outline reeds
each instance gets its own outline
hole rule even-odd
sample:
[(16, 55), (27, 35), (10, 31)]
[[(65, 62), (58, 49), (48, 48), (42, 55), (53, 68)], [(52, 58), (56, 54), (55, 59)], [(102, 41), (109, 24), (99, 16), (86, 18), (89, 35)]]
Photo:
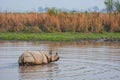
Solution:
[(101, 33), (105, 31), (106, 32), (120, 32), (120, 13), (98, 13), (94, 12), (92, 13), (61, 13), (57, 14), (43, 13), (0, 13), (0, 32), (37, 32), (35, 33), (42, 32), (82, 32), (87, 33), (91, 32), (96, 33)]

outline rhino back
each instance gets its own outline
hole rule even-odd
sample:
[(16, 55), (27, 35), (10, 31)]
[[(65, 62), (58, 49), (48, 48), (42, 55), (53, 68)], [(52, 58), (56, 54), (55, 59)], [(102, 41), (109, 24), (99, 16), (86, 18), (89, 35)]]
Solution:
[(44, 51), (40, 51), (40, 53), (43, 57), (43, 64), (45, 64), (49, 63), (49, 61), (46, 55), (44, 55), (48, 53)]
[(40, 51), (29, 51), (29, 52), (32, 56), (34, 59), (34, 64), (42, 64), (43, 60), (43, 56), (38, 52)]

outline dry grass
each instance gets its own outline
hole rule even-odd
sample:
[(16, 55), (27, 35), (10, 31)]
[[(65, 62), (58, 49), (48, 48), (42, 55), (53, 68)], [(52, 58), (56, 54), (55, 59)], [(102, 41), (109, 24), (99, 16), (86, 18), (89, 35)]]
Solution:
[(110, 32), (120, 32), (120, 13), (109, 13), (111, 14), (105, 13), (98, 13), (94, 12), (92, 13), (60, 13), (56, 15), (52, 14), (44, 13), (0, 13), (0, 32), (38, 32), (36, 33), (41, 32), (82, 32), (87, 33), (92, 32), (97, 33), (101, 33), (105, 31)]

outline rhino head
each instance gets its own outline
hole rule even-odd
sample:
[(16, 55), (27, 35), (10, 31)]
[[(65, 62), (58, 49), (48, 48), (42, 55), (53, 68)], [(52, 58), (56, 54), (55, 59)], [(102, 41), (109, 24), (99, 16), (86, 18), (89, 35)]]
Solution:
[(56, 54), (53, 54), (51, 49), (49, 52), (51, 60), (51, 62), (58, 61), (59, 59), (58, 53), (56, 51)]

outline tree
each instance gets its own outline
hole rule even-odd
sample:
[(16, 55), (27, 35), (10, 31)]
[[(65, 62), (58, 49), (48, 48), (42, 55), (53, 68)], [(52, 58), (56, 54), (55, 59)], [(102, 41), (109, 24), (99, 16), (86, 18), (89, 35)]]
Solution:
[(40, 12), (44, 12), (45, 11), (43, 7), (38, 7), (38, 11)]
[(62, 12), (61, 9), (58, 9), (54, 7), (53, 8), (49, 8), (47, 12), (47, 13), (52, 15), (56, 15)]
[(94, 6), (93, 9), (94, 11), (98, 12), (99, 10), (100, 9), (96, 6)]
[(116, 12), (120, 12), (120, 0), (105, 0), (104, 2), (106, 6), (107, 12), (109, 12), (110, 13), (115, 11)]
[(120, 12), (120, 1), (118, 0), (117, 0), (114, 5), (115, 6), (115, 10), (118, 12)]
[(112, 0), (105, 0), (104, 2), (106, 6), (107, 12), (113, 12), (114, 10), (114, 1)]

